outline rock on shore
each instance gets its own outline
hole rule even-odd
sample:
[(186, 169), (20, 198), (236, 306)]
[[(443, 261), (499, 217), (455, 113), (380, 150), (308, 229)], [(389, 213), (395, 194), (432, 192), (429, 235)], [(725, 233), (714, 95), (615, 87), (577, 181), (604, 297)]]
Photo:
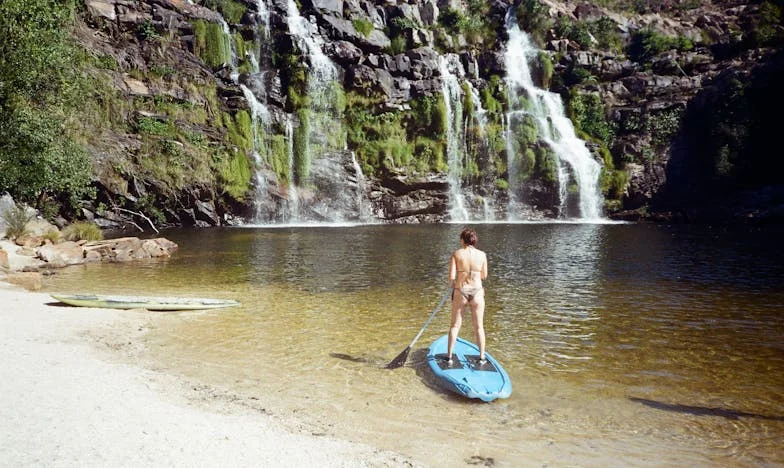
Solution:
[(114, 239), (98, 241), (68, 241), (56, 244), (48, 244), (35, 248), (19, 246), (9, 241), (0, 241), (0, 274), (5, 271), (5, 281), (22, 286), (30, 290), (41, 289), (41, 272), (63, 267), (93, 262), (122, 262), (165, 257), (170, 257), (178, 248), (177, 244), (165, 238), (141, 239), (134, 236)]

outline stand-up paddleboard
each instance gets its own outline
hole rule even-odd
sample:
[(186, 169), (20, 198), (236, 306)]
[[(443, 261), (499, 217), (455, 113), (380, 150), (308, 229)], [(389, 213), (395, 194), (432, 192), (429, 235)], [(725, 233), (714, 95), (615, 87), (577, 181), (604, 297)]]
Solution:
[(200, 298), (155, 297), (100, 295), (68, 295), (52, 294), (51, 297), (61, 302), (74, 306), (100, 308), (125, 309), (145, 309), (153, 311), (171, 311), (194, 310), (224, 308), (239, 305), (237, 301), (231, 300)]
[(485, 353), (486, 362), (479, 364), (479, 350), (478, 346), (465, 340), (458, 338), (453, 349), (452, 364), (450, 365), (447, 359), (448, 336), (444, 335), (433, 342), (428, 350), (427, 361), (434, 373), (450, 390), (470, 398), (477, 398), (487, 402), (499, 398), (506, 398), (510, 396), (512, 388), (511, 382), (507, 373), (502, 367), (489, 353)]

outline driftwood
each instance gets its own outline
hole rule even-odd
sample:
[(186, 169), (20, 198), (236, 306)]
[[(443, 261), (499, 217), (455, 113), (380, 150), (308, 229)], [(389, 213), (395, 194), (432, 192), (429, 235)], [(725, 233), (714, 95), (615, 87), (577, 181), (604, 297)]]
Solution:
[[(126, 209), (118, 207), (113, 207), (114, 210), (123, 212), (138, 216), (146, 220), (150, 226), (155, 232), (157, 235), (160, 231), (155, 227), (154, 223), (150, 219), (150, 218), (140, 212), (136, 212)], [(138, 228), (141, 232), (145, 231), (139, 225), (131, 221), (128, 221), (132, 224)]]

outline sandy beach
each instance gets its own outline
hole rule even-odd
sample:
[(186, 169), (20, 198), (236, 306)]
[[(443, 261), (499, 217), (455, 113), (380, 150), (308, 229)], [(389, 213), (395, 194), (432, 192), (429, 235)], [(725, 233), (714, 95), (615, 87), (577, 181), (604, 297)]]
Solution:
[(277, 416), (258, 400), (237, 397), (223, 391), (189, 383), (180, 378), (132, 365), (133, 357), (147, 326), (155, 318), (150, 312), (67, 307), (57, 303), (45, 294), (26, 291), (0, 281), (0, 405), (0, 465), (7, 466), (328, 466), (418, 466), (402, 455), (381, 451), (364, 444), (336, 439), (313, 432), (304, 424)]

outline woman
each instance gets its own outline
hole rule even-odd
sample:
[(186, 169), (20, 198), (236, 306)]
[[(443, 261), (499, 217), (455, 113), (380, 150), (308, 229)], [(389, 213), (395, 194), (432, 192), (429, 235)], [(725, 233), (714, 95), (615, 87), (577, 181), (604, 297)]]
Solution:
[(485, 361), (485, 335), (483, 325), (483, 316), (485, 307), (483, 281), (488, 275), (486, 254), (475, 247), (478, 239), (476, 233), (470, 229), (465, 229), (460, 233), (461, 248), (453, 253), (450, 260), (449, 275), (449, 281), (453, 288), (452, 298), (451, 326), (449, 331), (447, 355), (451, 365), (452, 353), (462, 322), (462, 311), (467, 304), (471, 307), (474, 329), (480, 352), (480, 365)]

